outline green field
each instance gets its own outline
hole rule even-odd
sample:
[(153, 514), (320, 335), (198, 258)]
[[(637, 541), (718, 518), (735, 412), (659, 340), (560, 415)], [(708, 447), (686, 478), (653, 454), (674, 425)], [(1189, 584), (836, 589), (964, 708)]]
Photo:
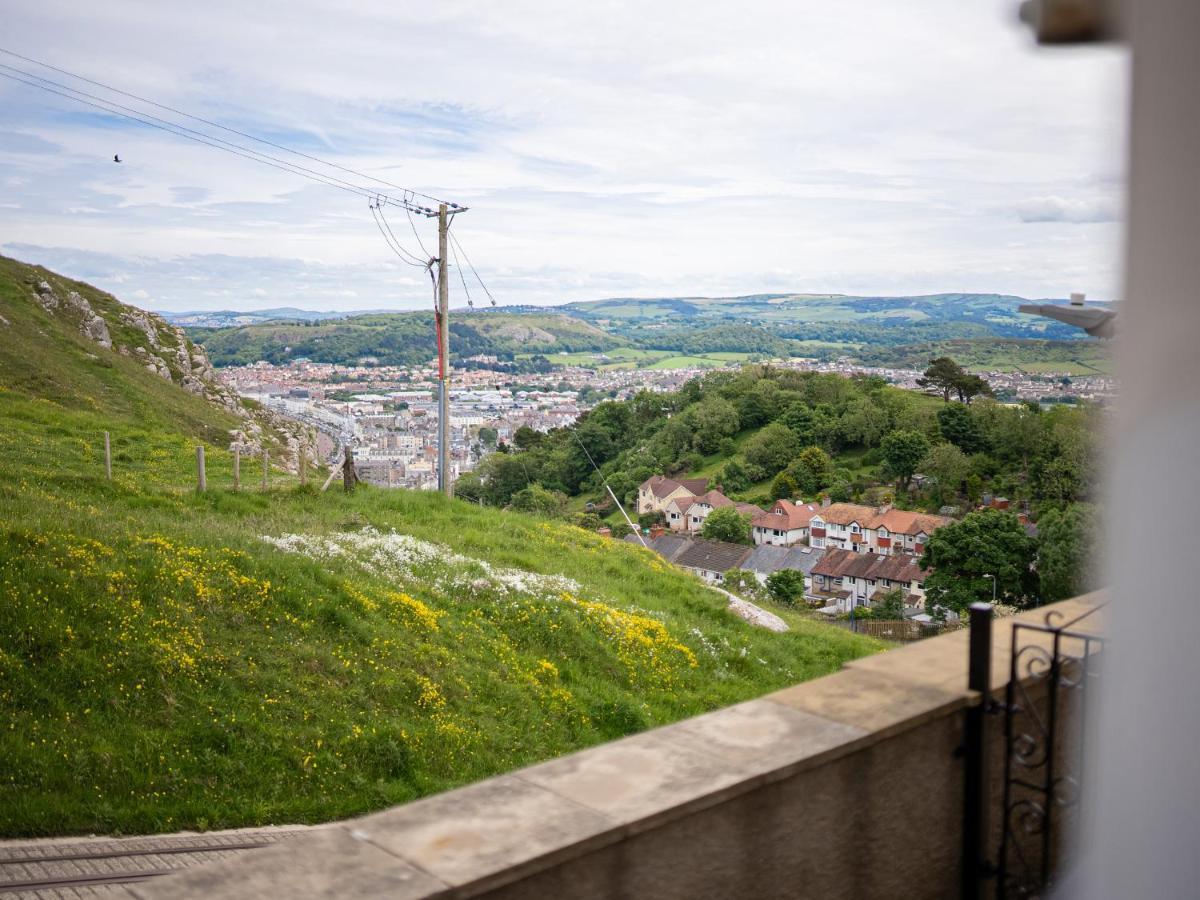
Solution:
[[(680, 355), (668, 350), (651, 350), (628, 347), (623, 347), (601, 353), (590, 352), (565, 353), (548, 355), (547, 358), (552, 364), (593, 368), (603, 371), (642, 368), (660, 370), (697, 367), (706, 368), (715, 368), (730, 364), (749, 360), (753, 354), (734, 352), (715, 352), (697, 356)], [(529, 358), (528, 353), (520, 358)]]
[[(76, 323), (47, 314), (29, 300), (29, 282), (44, 274), (6, 264), (0, 268), (0, 692), (0, 836), (147, 832), (330, 820), (380, 808), (754, 696), (833, 670), (881, 644), (798, 617), (785, 635), (754, 628), (726, 612), (724, 599), (647, 551), (561, 524), (418, 492), (372, 490), (320, 492), (277, 470), (266, 492), (244, 468), (245, 490), (233, 492), (227, 439), (234, 417), (78, 335)], [(195, 491), (195, 446), (206, 446), (209, 491)], [(102, 432), (112, 432), (113, 481), (104, 479)], [(100, 308), (103, 295), (75, 284)]]

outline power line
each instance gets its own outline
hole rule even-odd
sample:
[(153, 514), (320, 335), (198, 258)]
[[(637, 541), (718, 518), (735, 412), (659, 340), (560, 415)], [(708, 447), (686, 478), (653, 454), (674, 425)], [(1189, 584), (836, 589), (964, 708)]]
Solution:
[(389, 237), (390, 229), (385, 230), (386, 221), (381, 219), (381, 214), (376, 206), (372, 203), (369, 207), (377, 227), (388, 246), (401, 261), (409, 265), (419, 268), (426, 268), (426, 266), (413, 258), (409, 259), (410, 255), (403, 247), (393, 243), (393, 239)]
[[(404, 197), (398, 199), (365, 186), (352, 183), (327, 173), (319, 172), (301, 165), (188, 127), (54, 81), (0, 62), (0, 67), (10, 72), (0, 71), (1, 77), (50, 93), (159, 130), (249, 159), (297, 175), (371, 199), (429, 215), (433, 212)], [(416, 193), (404, 188), (405, 195)], [(27, 77), (23, 78), (8, 73), (14, 72)], [(465, 207), (458, 207), (456, 211), (464, 211)]]
[[(409, 195), (422, 197), (436, 203), (442, 202), (437, 198), (320, 158), (187, 112), (89, 78), (42, 61), (15, 52), (0, 46), (0, 53), (31, 63), (103, 89), (173, 113), (248, 139), (310, 160), (341, 171), (400, 190)], [(456, 204), (447, 204), (451, 209), (463, 209)], [(24, 73), (40, 80), (48, 80), (29, 73)]]
[(405, 209), (412, 231), (421, 249), (425, 254), (427, 258), (433, 258), (433, 254), (430, 253), (423, 243), (415, 225), (415, 222), (412, 217), (411, 211), (406, 205)]
[(413, 264), (423, 268), (429, 266), (429, 260), (420, 258), (403, 246), (395, 235), (386, 219), (383, 211), (378, 204), (371, 204), (373, 210), (377, 212), (378, 217), (386, 231), (385, 239), (390, 238), (390, 244), (394, 244), (396, 249)]
[(473, 309), (473, 304), (462, 268), (459, 263), (457, 253), (454, 249), (453, 243), (450, 246), (455, 267), (459, 274), (462, 283), (469, 307)]
[(452, 243), (463, 256), (478, 282), (491, 302), (492, 307), (497, 305), (496, 301), (473, 265), (470, 260), (461, 244), (454, 234), (448, 234)]
[(159, 124), (165, 120), (151, 121), (153, 117), (143, 118), (141, 114), (129, 114), (116, 109), (107, 101), (95, 102), (34, 82), (0, 71), (1, 77), (50, 93), (118, 117), (127, 119), (255, 162), (332, 187), (356, 194), (369, 200), (377, 198), (398, 205), (402, 205), (394, 199), (362, 187), (351, 185), (333, 177), (301, 169), (293, 164), (268, 158), (263, 154), (234, 145), (211, 136), (200, 136), (199, 132), (188, 134), (189, 129), (176, 130), (184, 126), (175, 126), (171, 123)]

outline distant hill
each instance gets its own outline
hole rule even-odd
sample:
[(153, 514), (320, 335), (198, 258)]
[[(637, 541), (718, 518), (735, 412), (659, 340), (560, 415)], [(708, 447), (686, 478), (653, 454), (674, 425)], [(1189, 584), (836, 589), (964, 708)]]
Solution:
[[(277, 322), (211, 330), (192, 328), (188, 332), (194, 340), (203, 343), (217, 366), (242, 364), (263, 360), (277, 364), (301, 357), (321, 362), (350, 363), (369, 358), (386, 365), (414, 365), (426, 363), (437, 355), (432, 311), (399, 313), (361, 314), (335, 321), (302, 323)], [(455, 311), (451, 318), (451, 354), (454, 361), (481, 354), (512, 358), (515, 354), (602, 351), (619, 346), (619, 341), (591, 323), (555, 311), (513, 312), (491, 311)]]
[[(760, 294), (732, 297), (619, 298), (568, 303), (558, 307), (509, 307), (497, 310), (453, 310), (451, 317), (451, 351), (456, 363), (479, 354), (494, 355), (520, 368), (535, 356), (555, 356), (561, 364), (572, 355), (621, 349), (648, 351), (664, 366), (677, 357), (683, 365), (714, 354), (741, 354), (756, 358), (798, 356), (825, 358), (847, 357), (866, 364), (907, 366), (939, 346), (952, 345), (965, 357), (1001, 367), (1107, 357), (1105, 345), (1062, 323), (1017, 311), (1025, 299), (1011, 295), (950, 293), (918, 296), (856, 296), (832, 294)], [(345, 365), (367, 358), (385, 364), (422, 364), (436, 355), (431, 312), (330, 314), (278, 309), (251, 313), (225, 312), (184, 317), (192, 339), (204, 344), (218, 366), (266, 360), (277, 364), (300, 357)], [(1003, 353), (997, 354), (992, 346), (996, 338), (1005, 340)], [(620, 365), (632, 365), (638, 354), (629, 353)], [(1072, 342), (1072, 349), (1057, 347), (1058, 342)], [(221, 328), (201, 328), (216, 322)]]
[(377, 311), (367, 310), (351, 312), (325, 311), (313, 311), (290, 307), (281, 307), (269, 309), (246, 311), (225, 310), (215, 311), (162, 312), (162, 318), (178, 326), (214, 328), (234, 327), (276, 321), (322, 321)]
[[(257, 460), (242, 459), (242, 491), (232, 491), (230, 441), (257, 423), (275, 461), (283, 455), (262, 415), (213, 383), (207, 359), (177, 327), (87, 285), (0, 258), (0, 721), (0, 836), (151, 832), (330, 820), (360, 814), (765, 693), (837, 669), (844, 661), (880, 649), (879, 643), (779, 610), (792, 627), (786, 634), (755, 628), (727, 611), (728, 600), (644, 550), (564, 524), (446, 499), (430, 492), (371, 489), (322, 492), (273, 466), (268, 490), (260, 490)], [(543, 338), (499, 315), (488, 322), (499, 341)], [(196, 491), (196, 444), (205, 446), (209, 490)], [(113, 479), (104, 477), (104, 431), (112, 435)]]

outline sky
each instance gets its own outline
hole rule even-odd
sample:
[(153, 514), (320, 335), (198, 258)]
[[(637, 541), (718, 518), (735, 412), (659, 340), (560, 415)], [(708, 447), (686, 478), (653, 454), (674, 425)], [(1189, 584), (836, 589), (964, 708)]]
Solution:
[[(1039, 48), (1017, 18), (1015, 0), (651, 2), (413, 2), (409, 0), (165, 3), (0, 0), (0, 46), (354, 170), (469, 207), (452, 228), (498, 304), (550, 304), (610, 297), (712, 296), (796, 292), (890, 295), (991, 291), (1043, 299), (1082, 290), (1095, 299), (1118, 299), (1128, 57), (1120, 46)], [(427, 308), (433, 301), (428, 275), (396, 258), (378, 231), (365, 199), (0, 78), (0, 252), (94, 283), (132, 304), (169, 311), (297, 307), (319, 310)], [(434, 225), (393, 211), (388, 218), (400, 242), (421, 257), (416, 237), (436, 252)], [(0, 54), (0, 62), (68, 84), (64, 76)], [(466, 301), (462, 278), (452, 273), (452, 305)], [(463, 267), (471, 299), (486, 302), (471, 271)]]

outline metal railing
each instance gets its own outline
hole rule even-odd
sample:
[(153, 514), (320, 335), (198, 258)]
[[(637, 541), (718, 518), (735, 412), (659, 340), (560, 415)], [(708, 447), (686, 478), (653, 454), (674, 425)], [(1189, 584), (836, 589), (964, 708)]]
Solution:
[[(1103, 607), (1101, 603), (1070, 619), (1055, 609), (1046, 613), (1041, 622), (1017, 621), (1013, 623), (1010, 663), (1003, 703), (993, 700), (991, 691), (992, 609), (988, 604), (973, 604), (970, 611), (971, 625), (968, 688), (982, 695), (982, 702), (967, 711), (962, 752), (965, 764), (963, 838), (962, 897), (979, 899), (991, 890), (996, 898), (1036, 897), (1052, 888), (1062, 857), (1063, 842), (1079, 815), (1090, 690), (1100, 671), (1097, 658), (1105, 639), (1076, 629), (1077, 624)], [(997, 716), (1003, 718), (1003, 761), (999, 826), (989, 828), (989, 811), (997, 792), (991, 782), (989, 722)]]

